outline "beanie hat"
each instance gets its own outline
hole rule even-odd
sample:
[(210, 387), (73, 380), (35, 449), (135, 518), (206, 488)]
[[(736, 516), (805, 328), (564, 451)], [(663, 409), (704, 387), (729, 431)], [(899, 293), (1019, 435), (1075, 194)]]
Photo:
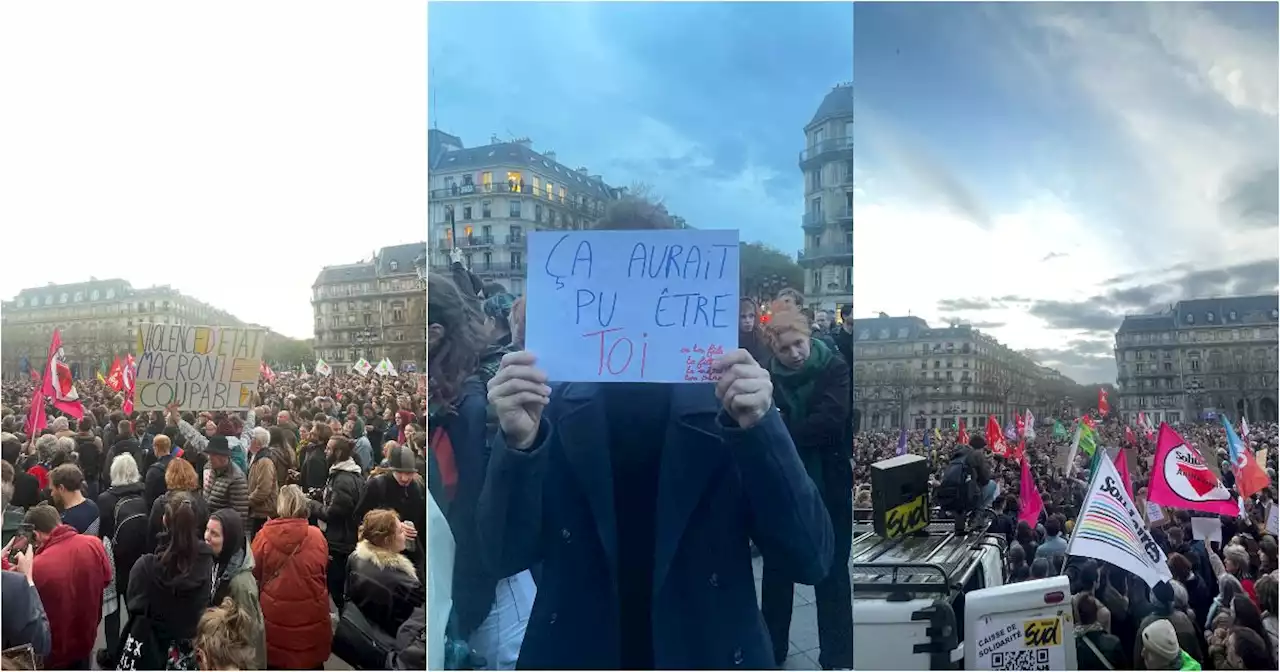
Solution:
[(1170, 663), (1178, 657), (1180, 651), (1180, 647), (1175, 629), (1170, 621), (1162, 618), (1151, 623), (1142, 633), (1142, 638), (1145, 650), (1155, 653), (1161, 662)]

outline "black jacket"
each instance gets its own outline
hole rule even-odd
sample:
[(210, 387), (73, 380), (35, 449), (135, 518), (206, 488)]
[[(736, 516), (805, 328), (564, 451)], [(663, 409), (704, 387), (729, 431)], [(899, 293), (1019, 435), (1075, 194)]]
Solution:
[(390, 637), (395, 637), (400, 628), (416, 609), (425, 603), (424, 585), (417, 578), (415, 568), (403, 555), (374, 546), (367, 541), (361, 541), (349, 558), (345, 589), (346, 598), (348, 602), (356, 605), (369, 622), (379, 628)]
[[(152, 503), (148, 524), (147, 552), (156, 552), (167, 543), (167, 533), (164, 527), (163, 516), (170, 492), (158, 498)], [(209, 518), (209, 509), (205, 498), (199, 493), (193, 492), (189, 493), (192, 497), (197, 518), (198, 529), (202, 535)]]
[(136, 464), (141, 468), (143, 463), (142, 459), (140, 442), (135, 438), (130, 438), (116, 442), (112, 447), (103, 463), (102, 467), (101, 486), (104, 490), (110, 487), (111, 483), (110, 478), (110, 467), (116, 456), (127, 453), (133, 456)]
[(426, 508), (425, 489), (420, 481), (416, 480), (406, 487), (401, 487), (391, 473), (385, 473), (369, 480), (354, 515), (354, 520), (361, 521), (368, 511), (382, 508), (395, 510), (399, 514), (402, 521), (412, 522), (419, 533), (419, 537), (412, 549), (405, 553), (419, 569), (425, 566), (425, 558), (424, 545), (426, 525)]
[[(87, 480), (99, 480), (101, 474), (104, 469), (102, 462), (102, 453), (97, 444), (97, 438), (91, 434), (86, 435), (77, 433), (74, 437), (78, 457), (77, 462)], [(109, 471), (109, 464), (104, 467)]]
[(143, 483), (133, 483), (126, 485), (113, 487), (100, 494), (97, 500), (99, 511), (99, 534), (101, 538), (113, 540), (113, 559), (118, 592), (126, 595), (131, 569), (139, 558), (148, 551), (147, 544), (149, 525), (148, 516), (126, 525), (123, 534), (117, 535), (116, 507), (119, 503), (130, 498), (137, 498), (137, 503), (133, 505), (126, 502), (121, 512), (122, 516), (127, 516), (131, 510), (150, 511), (145, 502)]
[(162, 644), (178, 640), (189, 640), (194, 637), (197, 625), (212, 596), (214, 561), (212, 550), (200, 540), (196, 561), (181, 574), (169, 575), (163, 568), (157, 555), (149, 553), (142, 556), (134, 566), (130, 576), (126, 605), (130, 614), (147, 614), (157, 637)]
[(167, 492), (165, 473), (174, 456), (170, 454), (158, 459), (146, 470), (144, 479), (145, 487), (145, 497), (148, 507), (152, 506), (154, 502)]
[(323, 496), (323, 501), (317, 508), (316, 518), (326, 521), (325, 536), (330, 555), (336, 557), (349, 555), (356, 547), (358, 527), (363, 520), (354, 515), (365, 489), (365, 481), (358, 466), (352, 458), (331, 466)]
[[(1077, 660), (1077, 670), (1102, 670), (1111, 669), (1116, 670), (1128, 668), (1128, 663), (1125, 659), (1119, 638), (1106, 632), (1100, 628), (1090, 630), (1082, 635), (1077, 633), (1076, 638)], [(1110, 667), (1104, 664), (1086, 643), (1086, 639), (1094, 645), (1098, 650), (1110, 663)]]
[(316, 444), (308, 444), (303, 453), (299, 470), (300, 474), (298, 486), (306, 493), (310, 491), (323, 489), (328, 478), (328, 466), (325, 454), (325, 446)]

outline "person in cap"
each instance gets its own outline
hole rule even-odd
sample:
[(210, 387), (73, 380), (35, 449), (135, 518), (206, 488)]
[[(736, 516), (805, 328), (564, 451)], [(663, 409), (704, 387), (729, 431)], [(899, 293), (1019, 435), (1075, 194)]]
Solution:
[(1202, 670), (1201, 663), (1181, 649), (1178, 636), (1172, 623), (1165, 619), (1159, 619), (1154, 621), (1143, 630), (1141, 635), (1142, 645), (1142, 662), (1148, 670)]
[(385, 471), (369, 480), (354, 514), (354, 520), (363, 520), (365, 514), (374, 509), (391, 509), (397, 512), (401, 520), (411, 528), (406, 534), (407, 541), (404, 553), (418, 569), (420, 578), (424, 577), (426, 554), (422, 543), (418, 543), (418, 534), (425, 529), (426, 505), (426, 490), (424, 482), (418, 473), (416, 456), (410, 447), (398, 445), (389, 450)]
[(225, 508), (233, 509), (242, 516), (246, 529), (249, 525), (249, 491), (246, 475), (237, 464), (232, 462), (232, 454), (227, 437), (220, 435), (215, 435), (209, 439), (204, 451), (208, 458), (208, 470), (213, 476), (205, 480), (210, 483), (206, 491), (206, 498), (209, 510), (216, 511)]

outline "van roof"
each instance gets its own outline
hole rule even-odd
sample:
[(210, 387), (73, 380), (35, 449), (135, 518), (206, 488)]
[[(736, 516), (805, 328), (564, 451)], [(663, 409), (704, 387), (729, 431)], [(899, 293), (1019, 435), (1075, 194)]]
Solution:
[(972, 530), (963, 535), (955, 535), (955, 521), (934, 519), (920, 534), (893, 539), (887, 539), (875, 533), (870, 524), (860, 521), (855, 523), (851, 555), (851, 579), (857, 599), (889, 598), (891, 594), (907, 596), (923, 593), (947, 594), (964, 583), (980, 559), (983, 546), (993, 546), (996, 553), (1003, 553), (1002, 542), (986, 535), (986, 526)]

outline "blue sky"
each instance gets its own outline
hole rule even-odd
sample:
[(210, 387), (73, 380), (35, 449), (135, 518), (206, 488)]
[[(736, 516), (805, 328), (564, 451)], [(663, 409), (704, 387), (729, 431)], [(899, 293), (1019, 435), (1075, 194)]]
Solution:
[(553, 150), (570, 167), (586, 166), (614, 186), (648, 183), (670, 210), (699, 228), (740, 228), (743, 240), (760, 240), (793, 255), (802, 245), (803, 179), (796, 160), (804, 145), (803, 129), (830, 88), (852, 78), (853, 9), (839, 3), (451, 3), (431, 3), (428, 14), (428, 53), (431, 123), (474, 146), (486, 144), (494, 133), (504, 140), (527, 135), (537, 151)]
[(1084, 382), (1114, 381), (1113, 338), (1123, 314), (1148, 311), (1182, 298), (1274, 292), (1278, 279), (1277, 236), (1277, 12), (1275, 3), (1198, 5), (1185, 3), (1077, 4), (1018, 3), (956, 4), (887, 3), (858, 5), (854, 41), (855, 109), (855, 314), (866, 318), (879, 312), (968, 321)]

